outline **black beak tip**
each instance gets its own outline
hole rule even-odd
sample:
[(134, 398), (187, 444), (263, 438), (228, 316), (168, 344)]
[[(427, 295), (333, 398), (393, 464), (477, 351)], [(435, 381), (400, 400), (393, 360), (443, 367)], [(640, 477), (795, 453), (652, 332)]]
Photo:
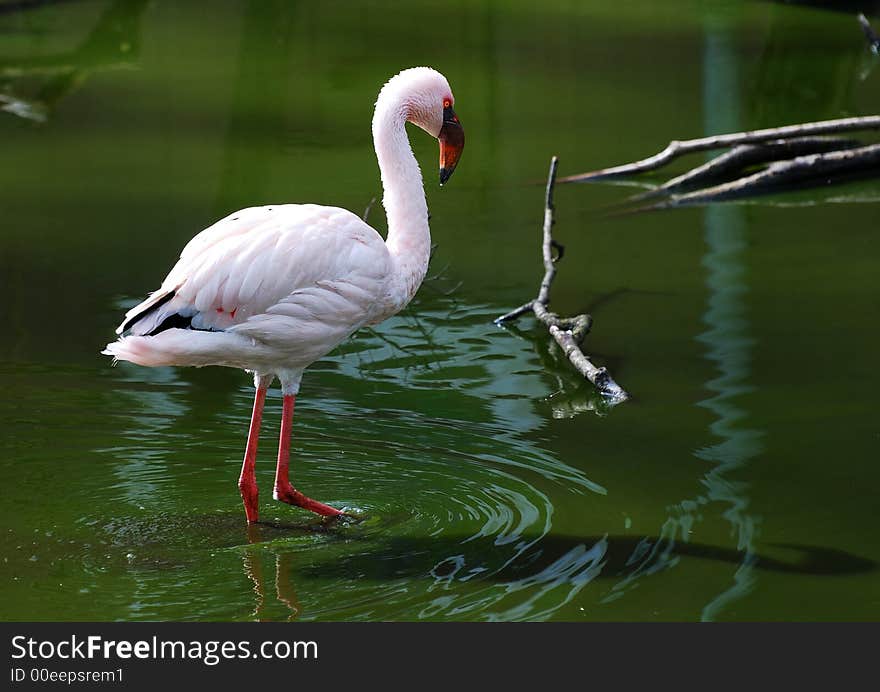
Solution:
[(444, 168), (440, 168), (439, 178), (440, 182), (440, 186), (443, 186), (448, 180), (451, 176), (454, 169)]

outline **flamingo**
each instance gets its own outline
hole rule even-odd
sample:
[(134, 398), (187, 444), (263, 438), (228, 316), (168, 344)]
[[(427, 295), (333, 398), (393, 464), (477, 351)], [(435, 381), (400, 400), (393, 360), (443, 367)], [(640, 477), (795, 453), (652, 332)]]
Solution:
[(440, 186), (452, 175), (464, 146), (464, 131), (453, 109), (454, 98), (446, 77), (429, 67), (414, 67), (397, 73), (379, 91), (372, 121), (372, 135), (381, 176), (388, 231), (386, 240), (356, 214), (341, 208), (308, 204), (284, 204), (248, 208), (232, 213), (191, 238), (160, 288), (127, 312), (117, 331), (121, 338), (107, 345), (102, 354), (143, 366), (228, 366), (254, 374), (255, 397), (242, 468), (238, 483), (248, 523), (258, 522), (258, 492), (255, 469), (259, 433), (267, 388), (278, 378), (283, 398), (281, 428), (273, 498), (329, 518), (347, 513), (312, 499), (293, 487), (289, 477), (290, 440), (295, 402), (304, 370), (364, 325), (375, 325), (400, 311), (410, 302), (426, 275), (431, 245), (427, 208), (420, 168), (413, 154), (405, 128), (409, 121), (440, 141)]

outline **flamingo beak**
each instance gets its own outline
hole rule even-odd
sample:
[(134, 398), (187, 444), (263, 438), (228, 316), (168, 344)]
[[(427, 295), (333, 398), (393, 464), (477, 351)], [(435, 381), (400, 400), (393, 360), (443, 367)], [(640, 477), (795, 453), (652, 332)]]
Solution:
[(438, 136), (440, 151), (439, 163), (440, 167), (440, 186), (444, 185), (451, 176), (456, 167), (464, 147), (464, 132), (459, 119), (450, 105), (444, 108), (442, 127)]

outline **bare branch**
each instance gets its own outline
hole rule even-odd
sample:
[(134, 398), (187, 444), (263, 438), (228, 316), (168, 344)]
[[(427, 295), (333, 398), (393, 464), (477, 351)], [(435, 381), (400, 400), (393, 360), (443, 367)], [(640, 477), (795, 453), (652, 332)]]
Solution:
[(723, 184), (680, 195), (672, 195), (669, 200), (650, 207), (656, 209), (737, 198), (765, 191), (772, 187), (795, 182), (814, 177), (853, 171), (880, 166), (880, 143), (852, 149), (797, 157), (793, 159), (773, 162), (766, 168), (754, 174)]
[(558, 182), (583, 182), (604, 178), (628, 175), (657, 169), (682, 155), (743, 144), (755, 143), (788, 138), (860, 130), (871, 130), (880, 129), (880, 116), (874, 115), (805, 123), (781, 127), (718, 135), (689, 140), (671, 141), (664, 150), (653, 156), (628, 164), (606, 168), (591, 172), (560, 178)]
[(609, 405), (613, 406), (626, 400), (629, 396), (611, 377), (605, 368), (595, 366), (582, 351), (580, 346), (593, 324), (590, 315), (583, 314), (572, 317), (561, 317), (548, 309), (552, 284), (556, 274), (556, 263), (563, 257), (564, 247), (554, 240), (552, 230), (555, 222), (553, 194), (558, 166), (558, 159), (555, 155), (551, 161), (545, 194), (545, 201), (542, 244), (542, 254), (544, 273), (536, 298), (497, 318), (494, 323), (500, 324), (514, 319), (530, 311), (548, 328), (549, 332), (578, 372), (591, 381)]
[(575, 368), (591, 381), (603, 396), (613, 405), (625, 401), (628, 397), (627, 393), (614, 381), (604, 367), (596, 367), (582, 352), (569, 331), (564, 331), (554, 326), (550, 326), (549, 331)]
[(534, 301), (530, 301), (495, 319), (493, 323), (500, 325), (504, 322), (513, 320), (526, 313), (532, 311)]
[(684, 188), (693, 188), (706, 182), (739, 172), (748, 167), (793, 156), (856, 148), (862, 146), (860, 142), (851, 139), (816, 137), (808, 137), (774, 141), (751, 145), (740, 145), (685, 173), (670, 180), (654, 189), (629, 197), (627, 204), (669, 194)]
[(552, 228), (555, 222), (554, 215), (555, 209), (553, 201), (553, 192), (558, 166), (558, 159), (555, 155), (551, 161), (550, 170), (545, 192), (545, 204), (543, 230), (542, 255), (545, 272), (540, 287), (536, 302), (546, 306), (549, 302), (549, 294), (551, 285), (555, 277), (556, 272), (553, 254), (553, 245)]

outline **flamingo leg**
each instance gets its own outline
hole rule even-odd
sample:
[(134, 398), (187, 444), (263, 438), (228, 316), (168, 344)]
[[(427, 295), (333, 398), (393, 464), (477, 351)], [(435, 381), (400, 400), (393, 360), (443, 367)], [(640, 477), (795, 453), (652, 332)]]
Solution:
[(280, 438), (274, 489), (273, 495), (274, 499), (309, 510), (323, 516), (337, 516), (346, 514), (340, 510), (309, 498), (292, 486), (289, 480), (289, 459), (295, 396), (291, 394), (283, 396), (283, 406)]
[(258, 522), (258, 490), (255, 473), (255, 467), (259, 434), (268, 384), (256, 386), (256, 391), (252, 416), (248, 436), (245, 454), (238, 483), (245, 509), (246, 516), (249, 523)]

